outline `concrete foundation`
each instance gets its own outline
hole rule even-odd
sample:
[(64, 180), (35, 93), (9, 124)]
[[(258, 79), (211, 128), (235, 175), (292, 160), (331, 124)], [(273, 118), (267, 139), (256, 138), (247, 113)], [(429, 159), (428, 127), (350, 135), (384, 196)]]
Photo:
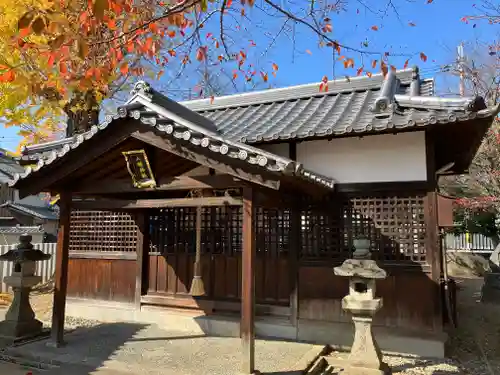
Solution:
[[(68, 298), (66, 310), (66, 315), (105, 322), (126, 322), (149, 323), (155, 324), (166, 329), (174, 327), (178, 331), (194, 334), (201, 334), (230, 337), (240, 337), (240, 323), (238, 317), (218, 316), (207, 316), (197, 311), (167, 309), (162, 307), (150, 306), (143, 306), (139, 311), (134, 305), (121, 303)], [(344, 350), (349, 348), (353, 344), (354, 330), (352, 323), (336, 323), (299, 319), (298, 326), (293, 326), (286, 318), (264, 317), (256, 317), (256, 336), (263, 338), (278, 338), (288, 340), (308, 342), (325, 345)], [(377, 336), (377, 340), (382, 351), (387, 354), (400, 353), (425, 357), (444, 358), (446, 335), (434, 335), (418, 334), (385, 327), (373, 327), (373, 331)]]

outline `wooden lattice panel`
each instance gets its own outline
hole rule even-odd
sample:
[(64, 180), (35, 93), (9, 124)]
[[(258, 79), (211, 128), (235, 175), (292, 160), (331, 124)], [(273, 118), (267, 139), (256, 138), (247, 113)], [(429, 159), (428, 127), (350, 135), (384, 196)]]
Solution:
[(135, 252), (137, 248), (137, 239), (138, 229), (134, 220), (130, 214), (122, 212), (96, 211), (81, 211), (78, 210), (71, 213), (70, 245), (69, 247), (70, 251), (114, 252)]
[(352, 254), (353, 239), (360, 234), (369, 237), (374, 258), (387, 261), (402, 261), (425, 262), (425, 232), (424, 195), (403, 196), (399, 195), (361, 196), (356, 197), (338, 196), (322, 204), (308, 205), (302, 212), (302, 250), (301, 254), (302, 258), (344, 259)]
[[(196, 208), (172, 208), (155, 210), (150, 214), (151, 246), (150, 252), (171, 254), (176, 253), (195, 253), (196, 239)], [(234, 252), (241, 250), (242, 232), (242, 211), (240, 207), (222, 207), (202, 207), (201, 234), (201, 253), (223, 254), (230, 255)]]
[(289, 252), (290, 224), (290, 210), (286, 209), (280, 209), (258, 208), (256, 214), (256, 230), (257, 234), (256, 249), (257, 252), (269, 256), (277, 256), (280, 254)]
[[(174, 208), (157, 210), (150, 216), (152, 246), (151, 251), (162, 253), (194, 253), (196, 237), (196, 208)], [(227, 207), (202, 207), (201, 244), (202, 253), (222, 254), (231, 255), (242, 250), (242, 207)], [(290, 231), (290, 210), (258, 208), (256, 214), (256, 246), (257, 252), (271, 256), (275, 256), (288, 251)]]

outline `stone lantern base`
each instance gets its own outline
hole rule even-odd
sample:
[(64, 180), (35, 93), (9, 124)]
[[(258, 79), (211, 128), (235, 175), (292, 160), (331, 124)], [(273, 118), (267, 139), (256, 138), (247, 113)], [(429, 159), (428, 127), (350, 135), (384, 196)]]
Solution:
[(37, 284), (42, 278), (38, 276), (30, 276), (14, 275), (3, 278), (6, 285), (11, 285), (14, 292), (14, 298), (5, 316), (5, 320), (0, 322), (0, 336), (5, 338), (18, 339), (29, 336), (35, 336), (41, 333), (43, 324), (35, 318), (35, 314), (30, 304), (29, 297), (32, 286)]

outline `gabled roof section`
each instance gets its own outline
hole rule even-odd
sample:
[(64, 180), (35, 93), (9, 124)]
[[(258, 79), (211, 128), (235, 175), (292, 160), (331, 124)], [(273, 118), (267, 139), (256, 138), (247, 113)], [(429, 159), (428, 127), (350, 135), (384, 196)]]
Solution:
[[(305, 169), (302, 164), (247, 144), (232, 140), (227, 137), (218, 134), (211, 121), (195, 113), (189, 114), (190, 110), (164, 97), (152, 89), (146, 82), (138, 82), (132, 92), (132, 98), (123, 106), (118, 108), (116, 113), (112, 116), (106, 116), (105, 121), (97, 126), (93, 126), (90, 131), (73, 137), (71, 142), (65, 143), (62, 147), (51, 150), (33, 166), (27, 166), (23, 173), (16, 174), (9, 185), (14, 186), (18, 181), (34, 175), (41, 169), (55, 163), (87, 141), (99, 135), (101, 131), (111, 126), (116, 119), (132, 118), (148, 126), (163, 137), (169, 138), (174, 142), (197, 148), (204, 152), (212, 153), (220, 158), (234, 159), (237, 163), (245, 163), (272, 174), (281, 174), (287, 176), (294, 176), (330, 189), (334, 188), (334, 181), (330, 178)], [(166, 108), (159, 104), (165, 104)], [(189, 113), (184, 117), (185, 112)]]

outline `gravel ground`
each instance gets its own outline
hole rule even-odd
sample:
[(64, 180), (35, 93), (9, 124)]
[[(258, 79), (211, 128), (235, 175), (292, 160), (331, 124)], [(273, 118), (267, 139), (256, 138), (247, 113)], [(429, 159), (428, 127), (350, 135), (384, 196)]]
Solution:
[[(500, 374), (500, 306), (481, 304), (478, 300), (483, 279), (477, 278), (457, 279), (459, 327), (449, 332), (450, 337), (448, 350), (449, 360), (436, 360), (397, 356), (385, 356), (384, 360), (392, 367), (394, 375), (408, 374), (413, 375), (489, 375)], [(135, 332), (129, 332), (134, 338), (130, 344), (118, 345), (120, 349), (109, 356), (110, 362), (120, 363), (131, 370), (144, 367), (146, 363), (157, 363), (169, 367), (173, 365), (165, 354), (166, 348), (159, 352), (158, 345), (151, 337), (158, 334), (157, 330), (143, 326), (134, 328)], [(192, 358), (200, 356), (205, 366), (210, 365), (210, 353), (222, 353), (222, 344), (214, 338), (199, 338), (193, 337), (187, 346), (191, 350), (182, 358), (185, 364)], [(110, 336), (117, 336), (105, 329), (99, 327), (99, 322), (79, 318), (67, 317), (66, 321), (68, 328), (85, 327), (103, 332), (97, 342), (84, 355), (91, 359), (103, 354)], [(39, 294), (32, 296), (32, 304), (38, 317), (45, 325), (50, 326), (52, 294)], [(278, 353), (273, 350), (266, 354), (266, 350), (262, 343), (257, 345), (257, 349), (261, 354), (257, 357), (257, 361), (267, 362), (280, 361), (271, 353)], [(175, 347), (181, 345), (182, 340), (175, 340), (164, 337), (171, 349), (177, 353)], [(224, 360), (234, 360), (239, 357), (239, 350), (234, 350), (234, 353), (224, 353)], [(284, 349), (281, 358), (293, 356), (293, 349)], [(121, 327), (124, 334), (132, 328)], [(142, 354), (136, 349), (140, 348), (148, 349)], [(185, 373), (178, 367), (175, 373)], [(215, 350), (205, 351), (206, 345)], [(239, 339), (233, 344), (239, 346)], [(85, 340), (82, 335), (78, 342)], [(168, 332), (169, 337), (174, 333)], [(338, 353), (341, 357), (346, 354)]]

